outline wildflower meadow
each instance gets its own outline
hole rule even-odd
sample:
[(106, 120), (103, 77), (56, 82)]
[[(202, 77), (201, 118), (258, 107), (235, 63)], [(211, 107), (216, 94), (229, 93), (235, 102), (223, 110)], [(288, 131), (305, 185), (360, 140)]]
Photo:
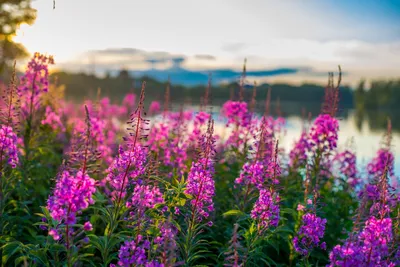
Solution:
[[(98, 97), (77, 104), (63, 99), (63, 85), (49, 81), (49, 65), (55, 64), (52, 57), (35, 53), (22, 76), (11, 75), (9, 83), (1, 85), (0, 158), (0, 259), (3, 266), (222, 266), (400, 266), (400, 199), (398, 179), (395, 175), (390, 119), (379, 150), (365, 166), (357, 162), (355, 151), (349, 146), (344, 150), (338, 148), (340, 108), (340, 77), (329, 76), (320, 113), (314, 120), (305, 118), (302, 131), (289, 151), (280, 146), (280, 141), (285, 135), (286, 121), (284, 117), (270, 115), (270, 92), (266, 100), (257, 98), (257, 86), (247, 87), (245, 67), (236, 92), (217, 112), (212, 104), (212, 83), (206, 88), (198, 110), (191, 110), (183, 103), (175, 110), (171, 108), (170, 84), (166, 87), (164, 101), (156, 101), (143, 80), (141, 88), (127, 93), (120, 103), (113, 103), (99, 92)], [(251, 98), (243, 91), (252, 91)], [(257, 109), (261, 102), (264, 110)]]

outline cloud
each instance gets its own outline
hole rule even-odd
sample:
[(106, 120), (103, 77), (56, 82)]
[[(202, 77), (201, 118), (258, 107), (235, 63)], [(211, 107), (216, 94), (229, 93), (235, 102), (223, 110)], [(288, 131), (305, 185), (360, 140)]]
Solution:
[[(210, 73), (212, 74), (212, 80), (214, 84), (237, 81), (241, 75), (242, 69), (239, 62), (236, 66), (225, 62), (225, 68), (221, 67), (221, 59), (217, 60), (213, 55), (205, 54), (196, 54), (192, 56), (175, 54), (163, 51), (149, 51), (133, 48), (110, 48), (102, 50), (92, 50), (87, 52), (94, 60), (77, 61), (60, 64), (63, 69), (83, 71), (81, 70), (91, 71), (95, 70), (99, 73), (104, 73), (108, 71), (115, 74), (122, 68), (126, 69), (134, 76), (139, 77), (145, 75), (165, 82), (170, 76), (172, 82), (176, 84), (182, 84), (190, 86), (197, 85), (206, 84)], [(251, 60), (247, 67), (247, 77), (249, 82), (270, 79), (276, 77), (283, 77), (288, 78), (296, 76), (315, 78), (316, 80), (325, 79), (328, 75), (328, 71), (318, 70), (306, 65), (290, 64), (287, 66), (276, 64), (272, 66), (260, 65), (256, 67), (251, 62), (266, 62), (262, 57), (250, 56)], [(203, 61), (210, 61), (213, 63), (199, 67)], [(238, 49), (240, 45), (237, 45), (235, 49)], [(189, 60), (191, 64), (185, 64)], [(196, 63), (200, 63), (196, 68)]]
[(203, 54), (199, 54), (194, 56), (195, 59), (204, 60), (215, 61), (216, 59), (216, 57), (212, 55)]
[(91, 50), (85, 53), (85, 55), (89, 56), (96, 61), (96, 64), (105, 66), (107, 65), (111, 66), (124, 65), (136, 65), (140, 68), (145, 67), (150, 64), (153, 67), (157, 66), (162, 67), (166, 67), (170, 65), (180, 66), (186, 60), (186, 56), (178, 54), (174, 54), (164, 51), (147, 51), (139, 49), (133, 48), (108, 48), (101, 50)]

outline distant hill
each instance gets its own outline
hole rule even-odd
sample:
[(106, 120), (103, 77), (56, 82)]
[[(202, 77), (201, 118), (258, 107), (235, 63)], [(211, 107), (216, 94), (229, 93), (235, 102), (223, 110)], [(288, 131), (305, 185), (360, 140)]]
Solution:
[[(101, 88), (101, 95), (108, 96), (114, 101), (120, 101), (126, 93), (131, 92), (139, 93), (141, 81), (146, 81), (147, 85), (146, 94), (147, 100), (163, 100), (165, 90), (167, 82), (158, 80), (151, 77), (145, 76), (138, 78), (133, 78), (128, 71), (122, 71), (115, 76), (99, 77), (82, 73), (75, 73), (59, 72), (51, 74), (53, 80), (56, 76), (59, 83), (65, 85), (66, 89), (65, 93), (67, 98), (77, 101), (81, 101), (86, 98), (95, 98), (97, 94), (98, 88)], [(315, 114), (319, 113), (324, 94), (324, 87), (318, 85), (308, 84), (304, 84), (300, 86), (296, 86), (285, 84), (262, 84), (257, 87), (257, 100), (259, 107), (264, 104), (267, 94), (268, 88), (272, 87), (272, 93), (271, 98), (273, 102), (280, 101), (282, 110), (291, 114), (300, 114), (303, 107)], [(207, 80), (201, 85), (189, 86), (171, 84), (170, 97), (171, 101), (177, 103), (187, 103), (198, 104), (203, 96), (207, 85)], [(239, 91), (239, 87), (238, 83), (233, 82), (228, 84), (218, 85), (213, 84), (210, 93), (212, 103), (216, 105), (220, 105), (231, 97), (231, 95), (237, 96)], [(353, 92), (351, 88), (347, 87), (341, 87), (340, 96), (341, 99), (340, 104), (342, 108), (353, 108)], [(245, 100), (251, 100), (253, 86), (247, 85), (244, 92)], [(200, 78), (208, 78), (208, 75)], [(170, 76), (172, 81), (174, 76)]]
[[(162, 69), (151, 69), (143, 70), (129, 71), (129, 74), (133, 77), (140, 77), (147, 76), (157, 80), (161, 82), (166, 82), (169, 78), (173, 81), (177, 82), (182, 85), (189, 86), (194, 86), (207, 84), (210, 72), (212, 75), (212, 83), (216, 85), (230, 81), (235, 81), (241, 76), (241, 72), (230, 69), (219, 69), (197, 70), (195, 71), (183, 68), (179, 66), (175, 66), (166, 70)], [(299, 69), (291, 68), (276, 68), (278, 69), (267, 70), (253, 71), (249, 71), (245, 74), (249, 77), (265, 77), (281, 75), (294, 74), (300, 71)], [(118, 71), (114, 71), (113, 75), (118, 75)]]

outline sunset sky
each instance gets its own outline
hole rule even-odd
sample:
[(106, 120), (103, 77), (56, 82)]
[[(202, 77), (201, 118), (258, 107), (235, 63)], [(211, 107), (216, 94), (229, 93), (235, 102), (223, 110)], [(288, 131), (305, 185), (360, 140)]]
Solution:
[(166, 1), (144, 0), (56, 0), (56, 7), (54, 11), (52, 0), (35, 0), (32, 6), (38, 10), (37, 22), (32, 26), (22, 26), (15, 40), (23, 43), (31, 53), (37, 51), (54, 55), (57, 63), (57, 67), (75, 71), (91, 69), (94, 62), (96, 71), (117, 70), (122, 67), (132, 70), (143, 70), (156, 68), (167, 71), (172, 66), (197, 71), (224, 69), (240, 70), (244, 58), (248, 58), (248, 70), (273, 70), (279, 68), (291, 68), (299, 71), (292, 73), (262, 77), (267, 81), (281, 81), (295, 83), (305, 81), (326, 82), (328, 71), (336, 70), (339, 63), (347, 74), (343, 82), (354, 85), (361, 77), (372, 78), (384, 78), (397, 77), (400, 73), (400, 1), (370, 0), (359, 1), (341, 0), (253, 0), (249, 1), (233, 0), (208, 0), (198, 1), (172, 0)]

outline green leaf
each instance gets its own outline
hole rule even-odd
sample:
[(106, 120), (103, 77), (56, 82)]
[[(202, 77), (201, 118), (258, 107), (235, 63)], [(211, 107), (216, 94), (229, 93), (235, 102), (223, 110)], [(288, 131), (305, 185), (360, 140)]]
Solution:
[(224, 217), (229, 216), (241, 216), (245, 214), (246, 213), (241, 212), (243, 211), (237, 210), (230, 210), (224, 213), (223, 214)]

